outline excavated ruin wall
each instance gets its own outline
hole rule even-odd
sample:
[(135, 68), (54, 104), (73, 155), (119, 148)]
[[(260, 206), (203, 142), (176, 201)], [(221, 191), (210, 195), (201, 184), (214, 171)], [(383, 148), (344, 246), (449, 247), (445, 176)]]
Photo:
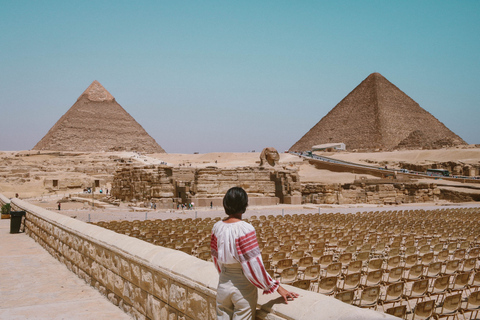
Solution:
[[(135, 319), (216, 319), (215, 302), (218, 275), (212, 263), (198, 259), (182, 252), (150, 244), (146, 242), (52, 212), (18, 199), (12, 199), (12, 210), (26, 210), (25, 232), (69, 269), (99, 291), (115, 304)], [(257, 313), (257, 319), (294, 320), (316, 319), (320, 314), (326, 319), (373, 319), (398, 319), (372, 310), (361, 309), (344, 303), (332, 297), (287, 286), (287, 290), (295, 290), (301, 297), (286, 305), (280, 301), (278, 294), (262, 295), (260, 291), (258, 304), (261, 310)], [(9, 201), (4, 197), (0, 197), (0, 202)]]
[(217, 206), (228, 189), (234, 186), (241, 186), (247, 191), (251, 205), (274, 205), (280, 203), (301, 204), (301, 186), (297, 170), (269, 169), (258, 167), (244, 167), (223, 169), (212, 167), (194, 169), (190, 168), (177, 168), (159, 165), (143, 166), (136, 166), (128, 164), (118, 167), (112, 185), (111, 195), (118, 199), (125, 201), (150, 201), (164, 203), (171, 206), (173, 201), (194, 202), (196, 206), (209, 206), (211, 202)]
[(441, 191), (436, 184), (427, 184), (423, 183), (417, 184), (382, 184), (362, 186), (349, 185), (347, 190), (340, 184), (329, 185), (317, 183), (308, 183), (302, 185), (303, 203), (326, 204), (354, 204), (358, 203), (379, 204), (396, 204), (409, 203), (432, 202), (439, 200), (441, 196)]

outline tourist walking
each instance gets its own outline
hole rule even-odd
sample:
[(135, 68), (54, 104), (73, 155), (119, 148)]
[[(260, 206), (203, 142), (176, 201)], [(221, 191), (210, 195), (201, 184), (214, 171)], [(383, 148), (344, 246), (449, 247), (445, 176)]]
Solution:
[(241, 219), (248, 205), (248, 195), (241, 187), (233, 187), (227, 191), (223, 199), (223, 206), (228, 217), (213, 226), (211, 238), (211, 251), (215, 267), (220, 274), (216, 302), (217, 318), (222, 320), (233, 319), (255, 319), (255, 314), (257, 302), (257, 288), (262, 289), (265, 295), (277, 291), (284, 299), (285, 303), (298, 297), (298, 293), (290, 292), (280, 286), (278, 281), (272, 279), (265, 269), (258, 244), (254, 227)]

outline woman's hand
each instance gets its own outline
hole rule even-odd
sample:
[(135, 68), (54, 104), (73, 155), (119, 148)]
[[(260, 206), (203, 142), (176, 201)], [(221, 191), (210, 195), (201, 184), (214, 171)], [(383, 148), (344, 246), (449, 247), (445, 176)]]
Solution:
[(300, 296), (298, 294), (294, 292), (290, 292), (286, 290), (286, 289), (281, 286), (279, 286), (277, 290), (277, 291), (284, 299), (286, 304), (288, 304), (288, 300), (292, 300)]

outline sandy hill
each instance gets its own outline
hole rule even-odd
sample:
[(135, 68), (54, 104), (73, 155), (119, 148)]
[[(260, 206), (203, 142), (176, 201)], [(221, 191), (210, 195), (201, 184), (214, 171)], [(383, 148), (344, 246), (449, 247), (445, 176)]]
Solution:
[(139, 123), (116, 102), (114, 98), (98, 81), (94, 81), (83, 93), (76, 102), (57, 122), (41, 140), (35, 145), (34, 150), (76, 151), (88, 152), (116, 151), (129, 150), (150, 153), (160, 153), (165, 152), (157, 143), (143, 128)]
[(309, 151), (313, 145), (345, 142), (347, 150), (359, 149), (367, 150), (384, 149), (382, 150), (435, 148), (447, 146), (466, 145), (464, 141), (428, 112), (422, 108), (412, 99), (380, 74), (372, 73), (351, 92), (299, 140), (291, 147), (289, 151)]

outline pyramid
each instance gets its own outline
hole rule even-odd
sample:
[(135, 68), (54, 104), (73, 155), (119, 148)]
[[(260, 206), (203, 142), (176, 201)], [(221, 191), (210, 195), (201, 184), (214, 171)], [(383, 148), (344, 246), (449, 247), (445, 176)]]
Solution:
[(80, 96), (75, 103), (55, 124), (48, 132), (35, 146), (32, 150), (45, 150), (91, 152), (114, 151), (135, 151), (149, 153), (162, 153), (166, 152), (157, 143), (143, 128), (140, 124), (116, 102), (114, 98), (96, 79)]
[(372, 73), (351, 92), (299, 140), (291, 147), (289, 151), (310, 151), (314, 145), (330, 143), (345, 143), (347, 150), (365, 150), (422, 149), (430, 149), (446, 146), (463, 145), (467, 143), (459, 137), (407, 95), (390, 82), (379, 73)]

